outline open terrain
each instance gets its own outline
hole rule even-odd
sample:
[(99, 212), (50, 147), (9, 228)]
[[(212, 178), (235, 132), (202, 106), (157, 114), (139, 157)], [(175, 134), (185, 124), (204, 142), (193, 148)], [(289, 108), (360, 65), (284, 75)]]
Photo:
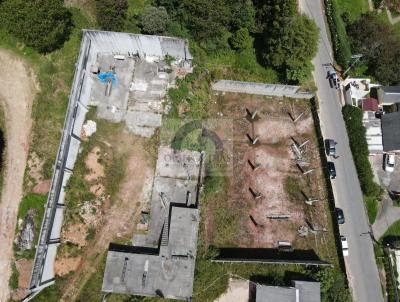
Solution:
[(29, 137), (32, 124), (31, 115), (32, 103), (38, 88), (35, 77), (32, 70), (20, 59), (6, 51), (0, 49), (0, 100), (5, 109), (6, 123), (6, 153), (4, 186), (3, 184), (0, 208), (0, 236), (1, 240), (0, 251), (0, 276), (0, 301), (6, 301), (9, 295), (8, 280), (11, 274), (12, 247), (19, 203), (22, 197), (23, 187), (23, 179), (28, 152), (30, 139)]
[[(279, 241), (289, 241), (295, 249), (306, 250), (312, 249), (321, 256), (330, 258), (331, 254), (328, 247), (333, 241), (329, 224), (327, 198), (313, 119), (308, 101), (269, 99), (262, 96), (235, 94), (226, 94), (215, 98), (211, 111), (211, 116), (223, 116), (226, 122), (232, 125), (232, 147), (230, 151), (232, 159), (228, 164), (225, 175), (227, 179), (227, 196), (222, 200), (208, 201), (206, 228), (208, 243), (222, 247), (229, 246), (260, 248), (276, 248)], [(296, 160), (296, 153), (292, 150), (295, 142), (300, 146), (303, 142), (301, 160)], [(300, 227), (309, 228), (308, 236), (300, 237), (298, 231)], [(257, 110), (256, 117), (252, 120), (246, 110), (253, 113)], [(315, 200), (312, 206), (305, 203), (308, 199)], [(225, 133), (217, 132), (220, 137), (226, 137)], [(259, 139), (254, 145), (251, 141), (257, 138)], [(295, 123), (292, 118), (300, 117)], [(226, 131), (227, 127), (221, 131)]]

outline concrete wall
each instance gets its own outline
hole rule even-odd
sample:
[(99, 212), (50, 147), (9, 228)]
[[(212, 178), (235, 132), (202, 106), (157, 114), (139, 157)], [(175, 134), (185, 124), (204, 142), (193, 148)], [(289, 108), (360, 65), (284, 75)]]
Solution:
[(273, 84), (262, 83), (248, 82), (232, 81), (228, 80), (221, 80), (211, 85), (214, 91), (218, 91), (227, 92), (242, 93), (262, 95), (270, 96), (283, 97), (288, 97), (302, 99), (310, 99), (315, 95), (312, 93), (307, 93), (299, 91), (300, 87), (298, 86), (285, 85)]

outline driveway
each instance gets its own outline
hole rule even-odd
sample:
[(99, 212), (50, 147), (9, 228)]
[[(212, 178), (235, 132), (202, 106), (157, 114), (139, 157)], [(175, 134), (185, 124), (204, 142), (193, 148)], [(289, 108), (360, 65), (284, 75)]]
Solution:
[(347, 237), (349, 244), (349, 256), (345, 257), (346, 270), (354, 301), (361, 302), (383, 302), (382, 291), (374, 254), (372, 240), (368, 233), (370, 230), (364, 205), (363, 198), (349, 145), (347, 133), (341, 112), (340, 96), (337, 90), (331, 88), (326, 78), (326, 71), (323, 65), (333, 61), (332, 50), (327, 34), (324, 18), (324, 13), (321, 1), (315, 0), (300, 0), (300, 9), (312, 18), (320, 29), (320, 39), (317, 54), (313, 61), (315, 69), (314, 76), (318, 89), (317, 93), (320, 107), (321, 130), (325, 138), (331, 138), (338, 142), (337, 151), (340, 158), (335, 160), (337, 177), (332, 183), (336, 205), (342, 208), (346, 217), (346, 223), (340, 227), (340, 232)]
[(8, 301), (9, 295), (8, 281), (11, 274), (10, 266), (13, 255), (13, 244), (18, 208), (23, 192), (23, 179), (27, 158), (29, 146), (31, 125), (32, 125), (31, 116), (32, 103), (36, 93), (37, 89), (33, 72), (26, 65), (23, 61), (8, 52), (0, 49), (0, 100), (5, 109), (6, 141), (6, 149), (5, 172), (0, 204), (0, 277), (0, 302), (4, 302)]
[(375, 181), (385, 188), (385, 193), (379, 205), (377, 217), (372, 227), (374, 233), (375, 239), (380, 239), (382, 236), (391, 225), (398, 220), (400, 220), (400, 207), (393, 205), (393, 200), (388, 196), (388, 191), (393, 191), (400, 192), (400, 158), (397, 154), (396, 161), (395, 170), (391, 173), (383, 170), (383, 155), (377, 155), (369, 158), (374, 173)]

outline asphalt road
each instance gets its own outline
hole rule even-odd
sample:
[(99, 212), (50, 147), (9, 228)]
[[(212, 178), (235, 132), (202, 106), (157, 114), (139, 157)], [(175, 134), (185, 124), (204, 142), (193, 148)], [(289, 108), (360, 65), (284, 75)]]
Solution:
[(315, 68), (314, 74), (320, 106), (320, 116), (322, 132), (325, 138), (332, 138), (338, 143), (337, 148), (338, 159), (334, 160), (338, 177), (332, 181), (333, 189), (337, 206), (343, 209), (346, 220), (345, 224), (339, 227), (341, 234), (346, 236), (349, 244), (349, 256), (345, 257), (346, 268), (349, 282), (351, 287), (354, 301), (361, 302), (384, 302), (376, 262), (374, 256), (372, 240), (368, 233), (370, 230), (363, 202), (363, 198), (356, 172), (349, 145), (348, 138), (341, 112), (340, 98), (338, 91), (330, 87), (323, 64), (332, 63), (332, 49), (327, 34), (324, 18), (323, 7), (320, 0), (299, 0), (302, 11), (312, 17), (320, 29), (320, 39), (318, 52), (313, 61)]

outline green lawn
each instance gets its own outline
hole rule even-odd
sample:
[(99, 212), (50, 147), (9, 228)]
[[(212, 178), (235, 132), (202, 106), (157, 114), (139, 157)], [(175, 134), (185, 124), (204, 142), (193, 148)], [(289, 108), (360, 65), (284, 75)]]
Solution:
[(383, 238), (391, 236), (398, 237), (399, 237), (400, 240), (400, 220), (398, 220), (390, 226), (388, 230), (386, 231), (382, 237)]
[(352, 1), (346, 0), (336, 0), (339, 9), (342, 16), (346, 12), (348, 12), (350, 21), (352, 22), (358, 19), (361, 15), (361, 14), (365, 13), (369, 11), (368, 0), (350, 0)]

